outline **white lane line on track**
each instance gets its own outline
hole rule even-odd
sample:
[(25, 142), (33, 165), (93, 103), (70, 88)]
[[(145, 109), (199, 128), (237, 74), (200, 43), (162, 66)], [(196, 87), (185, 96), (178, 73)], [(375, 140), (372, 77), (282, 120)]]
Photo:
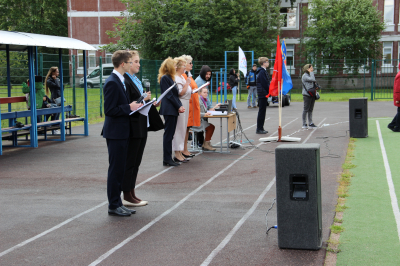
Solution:
[(379, 139), (380, 145), (386, 173), (387, 182), (388, 184), (392, 207), (396, 222), (399, 240), (400, 240), (400, 212), (398, 204), (397, 196), (396, 195), (392, 177), (390, 168), (385, 148), (383, 140), (381, 133), (379, 121), (377, 119), (376, 121), (377, 128)]
[(271, 188), (275, 183), (276, 178), (274, 177), (273, 179), (268, 185), (258, 198), (257, 200), (249, 210), (240, 220), (224, 239), (211, 253), (203, 262), (200, 266), (204, 266), (209, 265), (214, 258), (229, 242), (233, 236), (256, 209), (266, 194)]
[[(37, 239), (45, 235), (54, 231), (76, 219), (82, 216), (103, 206), (107, 204), (108, 202), (109, 201), (105, 201), (100, 204), (75, 216), (69, 219), (68, 219), (61, 223), (39, 234), (20, 243), (0, 253), (0, 257), (1, 257)], [(148, 182), (166, 172), (172, 169), (174, 167), (170, 167), (149, 178), (140, 183), (140, 184), (136, 185), (136, 189)], [(256, 124), (253, 125), (243, 130), (246, 130), (250, 128), (255, 126)], [(270, 119), (270, 117), (266, 119), (266, 120)], [(202, 154), (201, 152), (199, 155)]]
[[(233, 236), (240, 228), (244, 223), (252, 214), (256, 209), (266, 194), (271, 188), (274, 184), (276, 180), (276, 175), (271, 182), (270, 182), (266, 188), (261, 194), (257, 200), (244, 216), (243, 216), (235, 226), (228, 234), (223, 240), (210, 254), (203, 262), (200, 266), (206, 266), (210, 264), (211, 262), (215, 257), (229, 242)], [(309, 135), (303, 143), (303, 144), (310, 138), (313, 133), (317, 128), (315, 130), (311, 131)], [(323, 123), (323, 121), (327, 118), (324, 118), (318, 125), (318, 126)]]
[[(184, 198), (177, 203), (172, 207), (154, 219), (149, 223), (143, 227), (134, 234), (123, 241), (119, 244), (102, 255), (96, 260), (88, 265), (91, 266), (97, 265), (100, 263), (111, 255), (126, 244), (144, 232), (160, 220), (177, 208), (192, 196), (202, 189), (204, 187), (210, 183), (223, 173), (230, 168), (237, 162), (244, 158), (250, 153), (256, 149), (254, 148), (247, 152), (239, 158), (234, 161), (222, 170), (208, 180), (190, 193)], [(296, 118), (285, 125), (284, 127), (298, 119)], [(270, 135), (272, 136), (277, 133), (277, 131)], [(261, 143), (256, 146), (262, 145)]]
[(319, 127), (320, 127), (320, 125), (328, 118), (325, 118), (319, 123), (317, 128), (315, 128), (303, 142), (302, 144), (303, 144), (308, 141), (308, 140), (318, 127)]
[[(37, 235), (18, 244), (0, 253), (0, 257), (1, 257), (25, 245), (61, 227), (82, 216), (103, 206), (107, 204), (108, 202), (109, 201), (105, 201), (100, 204), (67, 220)], [(137, 188), (148, 182), (158, 176), (168, 171), (174, 167), (170, 167), (153, 176), (142, 182), (135, 187)]]

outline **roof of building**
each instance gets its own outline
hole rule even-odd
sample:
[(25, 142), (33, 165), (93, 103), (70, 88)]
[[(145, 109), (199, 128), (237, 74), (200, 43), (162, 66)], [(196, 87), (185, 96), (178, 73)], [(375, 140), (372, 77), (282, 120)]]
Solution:
[(6, 45), (10, 45), (9, 46), (10, 51), (19, 51), (26, 50), (28, 46), (36, 46), (52, 48), (72, 49), (83, 50), (97, 50), (96, 48), (82, 41), (73, 38), (56, 36), (47, 35), (30, 33), (9, 31), (0, 31), (0, 50), (6, 50)]

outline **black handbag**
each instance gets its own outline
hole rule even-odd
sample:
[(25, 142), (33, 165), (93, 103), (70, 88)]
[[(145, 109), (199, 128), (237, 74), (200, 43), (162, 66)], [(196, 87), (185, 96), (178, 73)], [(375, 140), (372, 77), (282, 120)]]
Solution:
[(319, 88), (319, 87), (315, 82), (313, 88), (310, 88), (308, 91), (306, 88), (303, 82), (302, 84), (304, 88), (311, 97), (315, 97), (316, 100), (320, 99), (320, 96), (318, 92), (317, 93), (317, 88)]
[(150, 108), (148, 115), (149, 119), (149, 122), (150, 126), (148, 127), (148, 131), (158, 131), (162, 129), (164, 129), (164, 124), (161, 118), (157, 109), (153, 104)]

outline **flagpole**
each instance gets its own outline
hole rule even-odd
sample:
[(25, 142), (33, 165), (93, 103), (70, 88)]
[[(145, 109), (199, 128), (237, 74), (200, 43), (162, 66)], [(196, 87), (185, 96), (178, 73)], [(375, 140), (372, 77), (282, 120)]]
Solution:
[[(282, 141), (281, 140), (282, 133), (281, 122), (281, 114), (282, 110), (281, 99), (279, 99), (279, 118), (278, 135), (278, 142)], [(279, 97), (279, 95), (281, 92), (279, 91), (281, 88), (281, 81), (278, 81), (278, 94), (278, 98), (280, 98), (282, 97)]]

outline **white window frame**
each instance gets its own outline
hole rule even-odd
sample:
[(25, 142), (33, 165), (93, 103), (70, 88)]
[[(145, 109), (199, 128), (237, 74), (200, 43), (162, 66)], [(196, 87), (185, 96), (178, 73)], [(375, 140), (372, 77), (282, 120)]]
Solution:
[[(288, 66), (287, 64), (286, 66), (287, 69), (290, 75), (295, 74), (295, 61), (294, 63), (295, 59), (295, 45), (293, 44), (286, 44), (286, 52), (289, 53), (287, 52), (292, 52), (293, 54), (293, 58), (292, 65)], [(289, 45), (292, 48), (288, 48)], [(286, 56), (286, 62), (287, 60), (287, 54)]]
[[(383, 18), (386, 25), (386, 27), (384, 31), (394, 31), (394, 14), (395, 0), (388, 0), (384, 0), (384, 3)], [(392, 16), (391, 20), (393, 20), (388, 22), (385, 20), (387, 10), (390, 6), (392, 13), (393, 14), (388, 14)], [(392, 5), (388, 5), (386, 4), (390, 1), (394, 4)]]
[[(77, 62), (76, 61), (77, 70), (77, 74), (84, 74), (83, 65), (83, 50), (77, 50), (77, 54), (76, 58)], [(82, 66), (80, 66), (80, 61), (82, 61)]]
[[(295, 9), (295, 14), (294, 12), (296, 19), (296, 24), (295, 26), (291, 26), (281, 27), (282, 30), (294, 30), (299, 29), (298, 21), (299, 19), (299, 14), (298, 16), (299, 12), (297, 4), (296, 6), (293, 6), (293, 9)], [(290, 6), (286, 7), (288, 6), (282, 6), (279, 8), (286, 8), (290, 9), (291, 8)], [(280, 15), (286, 15), (286, 17), (288, 13), (280, 13)], [(290, 14), (292, 14), (291, 12)]]
[[(114, 53), (106, 52), (104, 59), (103, 65), (104, 64), (111, 64), (112, 63), (111, 59), (113, 54)], [(107, 62), (107, 59), (108, 57), (110, 62)]]
[(88, 69), (92, 69), (96, 68), (96, 51), (88, 51), (87, 65)]
[[(393, 42), (383, 42), (383, 53), (382, 68), (387, 67), (388, 67), (392, 68), (393, 66), (392, 67), (393, 57)], [(389, 64), (385, 63), (385, 49), (390, 49), (390, 53), (391, 57), (390, 62)], [(389, 45), (385, 47), (385, 44), (391, 44)], [(382, 72), (385, 73), (390, 73), (388, 72)]]

